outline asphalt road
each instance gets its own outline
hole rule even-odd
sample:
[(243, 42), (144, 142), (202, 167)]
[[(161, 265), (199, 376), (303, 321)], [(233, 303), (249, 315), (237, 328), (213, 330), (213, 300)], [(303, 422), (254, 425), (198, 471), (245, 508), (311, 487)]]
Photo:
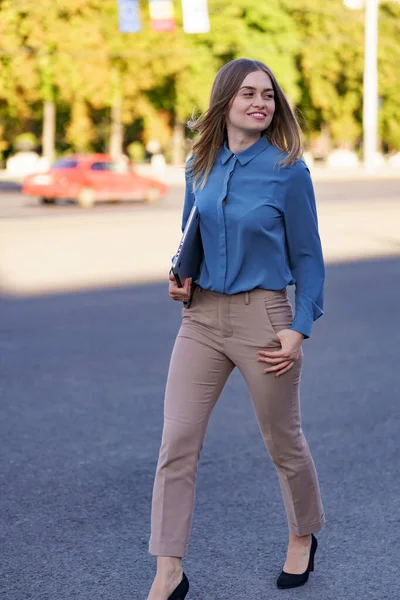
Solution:
[[(5, 600), (101, 600), (145, 600), (153, 573), (155, 560), (147, 555), (151, 494), (161, 432), (163, 392), (170, 353), (179, 322), (180, 306), (168, 299), (165, 284), (18, 300), (0, 298), (0, 383), (1, 411), (0, 534), (1, 538), (0, 595)], [(284, 562), (287, 528), (275, 470), (265, 451), (244, 384), (237, 372), (232, 374), (212, 417), (201, 459), (190, 551), (184, 565), (192, 586), (187, 600), (272, 600), (284, 597), (310, 600), (395, 600), (400, 597), (399, 569), (400, 481), (399, 430), (400, 258), (328, 266), (326, 294), (326, 315), (316, 323), (312, 338), (305, 343), (305, 368), (302, 387), (303, 426), (317, 465), (327, 518), (316, 557), (316, 569), (305, 588), (286, 592), (276, 591), (274, 581)]]

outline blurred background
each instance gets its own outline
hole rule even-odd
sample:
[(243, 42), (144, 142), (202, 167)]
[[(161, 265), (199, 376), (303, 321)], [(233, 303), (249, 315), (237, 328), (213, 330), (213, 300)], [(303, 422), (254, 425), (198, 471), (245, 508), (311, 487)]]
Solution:
[[(1, 227), (0, 286), (4, 292), (22, 293), (137, 282), (164, 276), (171, 253), (179, 238), (178, 215), (182, 205), (183, 167), (192, 145), (191, 134), (184, 126), (189, 117), (206, 109), (213, 77), (225, 61), (244, 56), (260, 59), (271, 67), (299, 115), (305, 134), (305, 158), (316, 182), (334, 181), (338, 191), (324, 184), (316, 189), (322, 201), (328, 192), (328, 201), (320, 208), (327, 258), (378, 250), (370, 238), (367, 222), (376, 227), (373, 204), (363, 209), (363, 225), (353, 219), (351, 229), (342, 212), (351, 210), (353, 192), (338, 212), (332, 206), (350, 186), (340, 186), (340, 181), (359, 181), (357, 196), (386, 197), (385, 186), (392, 191), (400, 169), (400, 86), (397, 67), (400, 61), (400, 5), (399, 1), (357, 0), (271, 0), (256, 4), (242, 0), (198, 0), (189, 2), (118, 0), (4, 1), (0, 5), (0, 218), (9, 218)], [(386, 240), (394, 235), (382, 201), (378, 217), (384, 220), (382, 252), (389, 251)], [(147, 266), (138, 260), (144, 244), (150, 242)], [(77, 207), (93, 210), (90, 218), (73, 209)], [(370, 180), (386, 182), (363, 187), (362, 181)], [(355, 238), (366, 235), (363, 248)], [(151, 224), (153, 234), (147, 235), (145, 224)], [(329, 229), (325, 217), (325, 210), (329, 210)], [(346, 249), (352, 235), (352, 249)], [(35, 216), (35, 226), (27, 217)]]
[[(211, 85), (218, 68), (231, 59), (246, 56), (262, 60), (272, 68), (292, 103), (303, 115), (307, 154), (315, 161), (329, 161), (329, 154), (338, 148), (353, 151), (358, 159), (362, 156), (363, 139), (362, 130), (365, 10), (361, 0), (271, 0), (255, 4), (246, 0), (209, 0), (209, 25), (208, 33), (190, 35), (183, 30), (181, 5), (177, 2), (168, 25), (155, 32), (148, 2), (140, 2), (139, 31), (130, 34), (122, 33), (118, 27), (117, 0), (25, 1), (2, 1), (0, 10), (0, 118), (0, 159), (5, 167), (10, 156), (21, 150), (33, 150), (50, 161), (72, 152), (110, 152), (114, 155), (125, 153), (136, 162), (148, 161), (152, 142), (165, 156), (167, 163), (182, 164), (191, 146), (184, 125), (194, 109), (198, 112), (206, 109)], [(398, 72), (400, 49), (398, 45), (400, 6), (395, 0), (379, 3), (378, 89), (379, 122), (377, 150), (385, 162), (400, 150), (400, 126), (397, 118), (400, 106)]]
[[(185, 121), (206, 109), (214, 75), (224, 63), (239, 56), (262, 60), (272, 69), (300, 117), (305, 137), (305, 157), (315, 185), (322, 243), (327, 266), (326, 315), (316, 323), (307, 347), (303, 389), (304, 428), (318, 467), (328, 521), (321, 546), (321, 568), (304, 592), (306, 600), (398, 598), (397, 537), (399, 516), (398, 375), (400, 268), (400, 3), (396, 0), (181, 0), (0, 0), (0, 433), (4, 455), (0, 477), (2, 520), (1, 592), (6, 600), (92, 598), (144, 598), (154, 569), (146, 557), (151, 492), (161, 433), (163, 395), (170, 353), (179, 324), (181, 305), (168, 299), (167, 274), (179, 241), (184, 189), (184, 164), (193, 143)], [(284, 559), (286, 528), (275, 472), (267, 460), (242, 379), (234, 372), (214, 412), (203, 453), (189, 572), (195, 582), (190, 598), (220, 600), (278, 597), (273, 583)]]

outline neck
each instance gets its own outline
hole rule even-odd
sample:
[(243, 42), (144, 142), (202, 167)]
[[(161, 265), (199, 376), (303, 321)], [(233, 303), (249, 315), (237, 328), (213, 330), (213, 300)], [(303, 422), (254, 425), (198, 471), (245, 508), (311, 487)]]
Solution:
[(253, 132), (249, 133), (242, 130), (233, 130), (227, 127), (228, 146), (231, 151), (236, 154), (237, 153), (245, 150), (256, 142), (261, 138), (261, 132)]

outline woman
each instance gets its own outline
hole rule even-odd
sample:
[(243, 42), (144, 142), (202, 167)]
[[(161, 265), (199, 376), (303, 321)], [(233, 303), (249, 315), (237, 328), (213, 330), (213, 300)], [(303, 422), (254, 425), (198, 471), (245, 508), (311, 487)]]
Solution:
[[(147, 600), (184, 600), (190, 584), (182, 570), (181, 559), (186, 554), (193, 510), (197, 465), (210, 415), (228, 377), (235, 366), (240, 370), (248, 387), (265, 444), (277, 470), (289, 525), (289, 543), (286, 561), (277, 582), (278, 588), (291, 588), (304, 584), (312, 570), (317, 543), (314, 535), (325, 523), (315, 466), (301, 428), (299, 389), (302, 360), (302, 340), (310, 336), (313, 321), (322, 315), (324, 269), (313, 189), (308, 170), (301, 158), (301, 132), (287, 99), (271, 71), (260, 61), (239, 59), (226, 64), (218, 73), (214, 82), (208, 111), (189, 126), (200, 133), (187, 166), (183, 227), (195, 201), (199, 209), (204, 258), (190, 308), (182, 308), (182, 322), (172, 354), (166, 389), (163, 437), (154, 485), (149, 552), (157, 557), (157, 573)], [(190, 297), (192, 281), (187, 280), (180, 289), (170, 274), (169, 293), (173, 300), (184, 301)], [(296, 287), (295, 315), (287, 298), (286, 286), (294, 283)]]

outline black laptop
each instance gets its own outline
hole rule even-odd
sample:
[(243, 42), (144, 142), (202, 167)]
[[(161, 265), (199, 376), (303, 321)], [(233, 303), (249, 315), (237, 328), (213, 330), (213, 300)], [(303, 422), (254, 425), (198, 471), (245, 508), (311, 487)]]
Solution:
[[(199, 277), (201, 263), (203, 258), (203, 249), (200, 231), (200, 215), (197, 207), (195, 204), (190, 213), (176, 254), (173, 260), (171, 271), (175, 277), (178, 287), (183, 287), (185, 279), (192, 278), (193, 283)], [(194, 289), (194, 285), (192, 285), (192, 294)]]

